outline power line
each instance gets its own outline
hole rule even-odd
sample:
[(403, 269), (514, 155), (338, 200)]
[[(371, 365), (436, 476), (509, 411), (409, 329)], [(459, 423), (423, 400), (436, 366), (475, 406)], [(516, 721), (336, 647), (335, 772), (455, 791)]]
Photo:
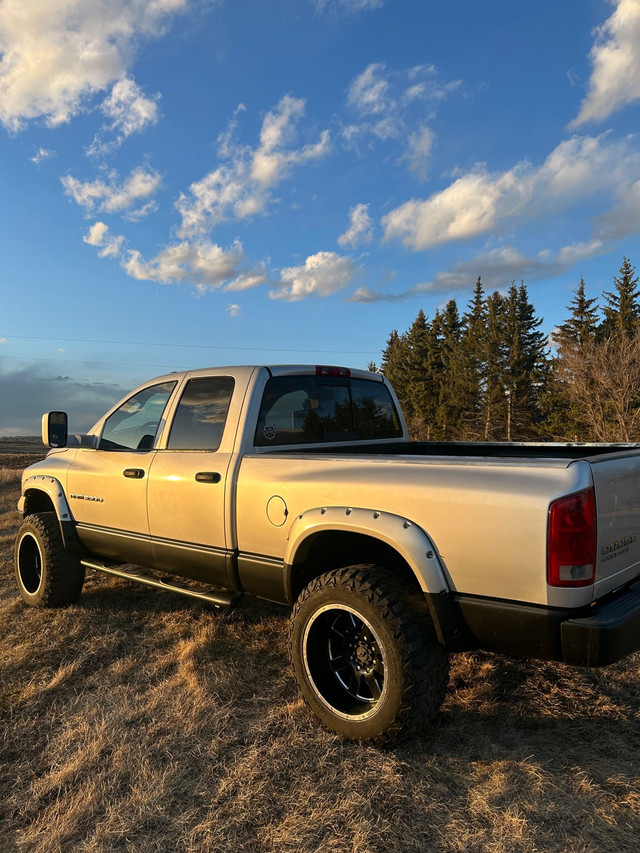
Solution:
[[(258, 347), (243, 347), (220, 345), (182, 344), (163, 342), (119, 341), (109, 340), (64, 338), (54, 337), (16, 335), (5, 333), (0, 336), (9, 339), (51, 341), (59, 343), (83, 343), (140, 346), (157, 346), (177, 348), (196, 349), (268, 352), (307, 353), (334, 354), (363, 355), (371, 355), (374, 350), (360, 351), (307, 349), (291, 349), (280, 347), (276, 348)], [(102, 362), (89, 362), (93, 363), (104, 363)]]
[(176, 365), (142, 363), (114, 362), (97, 361), (86, 359), (48, 359), (44, 357), (8, 356), (4, 355), (0, 355), (0, 361), (7, 359), (23, 361), (28, 360), (42, 362), (49, 364), (67, 363), (110, 366), (144, 367), (176, 369)]

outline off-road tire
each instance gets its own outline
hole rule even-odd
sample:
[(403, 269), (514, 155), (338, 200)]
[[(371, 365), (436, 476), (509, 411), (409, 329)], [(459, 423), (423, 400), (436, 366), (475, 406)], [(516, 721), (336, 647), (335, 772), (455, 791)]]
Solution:
[(408, 593), (390, 571), (381, 566), (357, 565), (330, 571), (316, 578), (301, 593), (291, 614), (289, 639), (291, 660), (301, 693), (306, 703), (328, 728), (350, 739), (383, 745), (414, 734), (425, 728), (438, 711), (446, 693), (449, 668), (447, 651), (438, 643), (423, 596)]
[(53, 511), (26, 516), (18, 531), (14, 552), (14, 561), (17, 585), (21, 596), (27, 605), (38, 607), (51, 607), (60, 606), (73, 602), (79, 597), (84, 583), (85, 571), (79, 560), (66, 552), (57, 518)]

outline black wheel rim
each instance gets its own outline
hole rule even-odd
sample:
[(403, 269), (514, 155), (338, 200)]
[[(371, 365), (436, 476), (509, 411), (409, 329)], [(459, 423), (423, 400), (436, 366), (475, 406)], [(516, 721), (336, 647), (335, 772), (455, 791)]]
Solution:
[(315, 693), (324, 705), (337, 715), (349, 719), (365, 719), (378, 711), (387, 691), (385, 651), (378, 636), (364, 616), (354, 609), (343, 605), (330, 605), (318, 609), (308, 622), (304, 636), (304, 659), (305, 667)]
[(27, 593), (31, 595), (35, 594), (39, 589), (42, 577), (42, 557), (39, 545), (37, 541), (31, 534), (27, 533), (22, 538), (19, 544), (18, 553), (18, 569), (20, 582)]

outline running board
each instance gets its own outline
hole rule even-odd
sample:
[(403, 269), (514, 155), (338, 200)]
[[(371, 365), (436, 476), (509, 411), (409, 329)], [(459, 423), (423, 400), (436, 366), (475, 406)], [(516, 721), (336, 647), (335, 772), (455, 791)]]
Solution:
[(153, 587), (169, 591), (192, 598), (210, 603), (220, 607), (231, 607), (240, 596), (223, 592), (211, 591), (201, 591), (174, 583), (168, 579), (142, 574), (136, 571), (130, 571), (122, 568), (118, 565), (107, 564), (96, 560), (82, 559), (81, 563), (84, 567)]

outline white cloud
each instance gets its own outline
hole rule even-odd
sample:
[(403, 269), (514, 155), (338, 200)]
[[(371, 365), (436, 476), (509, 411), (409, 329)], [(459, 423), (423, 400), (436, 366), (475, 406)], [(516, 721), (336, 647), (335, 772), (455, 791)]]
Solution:
[(329, 296), (343, 289), (352, 281), (356, 268), (352, 261), (333, 252), (322, 251), (308, 257), (302, 266), (285, 268), (281, 269), (281, 281), (274, 290), (270, 291), (270, 297), (274, 299), (282, 299), (288, 301), (297, 301), (312, 296)]
[[(147, 280), (165, 284), (191, 283), (202, 293), (211, 289), (219, 289), (228, 284), (225, 290), (236, 289), (232, 286), (243, 276), (249, 277), (252, 272), (244, 272), (238, 269), (244, 261), (244, 252), (241, 244), (237, 241), (231, 249), (225, 250), (218, 245), (205, 240), (194, 242), (186, 241), (168, 246), (157, 254), (155, 258), (146, 261), (138, 250), (129, 251), (123, 260), (122, 265), (127, 274), (138, 280)], [(259, 271), (254, 271), (254, 286), (258, 283)]]
[(567, 272), (579, 261), (594, 257), (609, 250), (609, 246), (598, 239), (585, 243), (569, 245), (556, 252), (545, 250), (534, 256), (528, 256), (512, 247), (504, 247), (479, 254), (468, 260), (456, 263), (449, 269), (437, 273), (431, 281), (417, 284), (402, 293), (387, 293), (371, 290), (365, 287), (358, 288), (349, 301), (367, 303), (401, 301), (427, 293), (447, 293), (464, 289), (470, 292), (479, 274), (486, 289), (504, 288), (514, 280), (536, 281), (551, 278)]
[(540, 167), (535, 168), (527, 161), (522, 161), (503, 173), (489, 173), (484, 166), (479, 166), (458, 178), (446, 188), (425, 200), (410, 200), (387, 214), (382, 221), (385, 231), (385, 239), (400, 239), (407, 247), (417, 251), (449, 242), (465, 240), (489, 233), (498, 233), (519, 218), (533, 218), (555, 213), (580, 199), (602, 192), (616, 193), (640, 174), (640, 154), (632, 150), (626, 141), (611, 141), (606, 133), (598, 137), (574, 137), (559, 144)]
[(242, 291), (256, 287), (266, 282), (267, 278), (263, 264), (259, 264), (254, 270), (246, 271), (237, 276), (236, 278), (228, 282), (225, 287), (225, 291)]
[(42, 162), (55, 156), (55, 152), (51, 151), (51, 150), (40, 147), (34, 156), (30, 158), (33, 163), (38, 164)]
[(88, 244), (100, 248), (98, 256), (102, 258), (108, 257), (112, 258), (116, 258), (121, 256), (123, 246), (125, 241), (123, 235), (112, 236), (108, 234), (109, 230), (108, 226), (102, 222), (96, 222), (89, 230), (89, 232), (83, 237), (83, 241)]
[(373, 222), (368, 212), (369, 204), (358, 204), (350, 209), (349, 214), (350, 219), (348, 229), (338, 239), (339, 246), (344, 246), (348, 245), (355, 246), (362, 243), (370, 242), (373, 238), (372, 232)]
[(232, 317), (237, 317), (241, 314), (241, 310), (242, 310), (240, 305), (236, 303), (227, 306), (226, 311)]
[(121, 185), (117, 183), (118, 176), (114, 171), (110, 174), (108, 183), (100, 179), (84, 183), (69, 175), (60, 179), (66, 193), (88, 213), (94, 212), (117, 213), (126, 212), (127, 218), (138, 219), (150, 212), (154, 206), (153, 200), (139, 207), (134, 207), (154, 195), (161, 187), (162, 179), (159, 173), (138, 166)]
[(388, 69), (384, 61), (370, 64), (350, 82), (347, 92), (347, 107), (351, 112), (350, 121), (344, 124), (341, 130), (342, 141), (346, 147), (358, 150), (364, 145), (371, 147), (379, 143), (396, 142), (402, 146), (403, 152), (398, 162), (406, 164), (408, 169), (422, 181), (426, 176), (430, 154), (434, 140), (434, 133), (426, 126), (425, 119), (431, 116), (440, 102), (461, 86), (461, 81), (457, 80), (446, 82), (442, 81), (436, 66), (423, 64), (400, 70)]
[(187, 7), (188, 0), (104, 0), (100, 3), (75, 0), (3, 0), (0, 10), (0, 120), (9, 130), (19, 131), (29, 120), (43, 118), (50, 127), (65, 123), (84, 108), (90, 98), (125, 77), (139, 39), (160, 36), (170, 23), (173, 16)]
[(0, 340), (0, 345), (3, 345), (7, 343), (7, 339), (3, 337), (1, 337)]
[[(131, 134), (140, 133), (158, 122), (158, 94), (151, 98), (145, 97), (137, 84), (130, 78), (125, 78), (115, 83), (109, 95), (99, 107), (109, 121), (96, 136), (92, 144), (87, 150), (88, 155), (97, 155), (106, 153), (120, 146)], [(105, 139), (105, 134), (112, 134), (111, 138)]]
[(364, 10), (380, 8), (383, 4), (384, 0), (314, 0), (314, 4), (318, 13), (329, 12), (334, 14), (343, 13), (356, 13)]
[(264, 212), (271, 199), (269, 191), (288, 176), (292, 168), (325, 156), (330, 148), (329, 131), (323, 131), (317, 141), (299, 148), (292, 147), (297, 123), (304, 113), (305, 101), (286, 94), (273, 110), (267, 113), (262, 124), (259, 144), (256, 148), (232, 144), (239, 110), (244, 110), (242, 104), (235, 112), (228, 130), (219, 137), (218, 155), (230, 161), (221, 165), (190, 186), (188, 194), (181, 194), (175, 205), (183, 217), (178, 236), (187, 237), (205, 233), (217, 224), (233, 217), (240, 219)]
[(356, 109), (361, 115), (379, 115), (390, 110), (396, 105), (389, 95), (390, 84), (382, 75), (386, 68), (385, 62), (370, 63), (350, 84), (347, 95), (347, 104)]
[(88, 233), (83, 238), (84, 242), (93, 246), (99, 246), (103, 245), (105, 237), (109, 229), (105, 223), (101, 222), (96, 222), (90, 228)]
[(590, 54), (593, 66), (588, 93), (572, 126), (577, 127), (589, 121), (601, 121), (623, 106), (640, 98), (640, 0), (614, 0), (616, 8), (610, 18), (596, 30), (596, 39)]
[(419, 181), (423, 181), (427, 179), (430, 156), (434, 140), (434, 134), (426, 125), (420, 125), (417, 130), (409, 135), (407, 149), (401, 160), (406, 162), (409, 170)]

